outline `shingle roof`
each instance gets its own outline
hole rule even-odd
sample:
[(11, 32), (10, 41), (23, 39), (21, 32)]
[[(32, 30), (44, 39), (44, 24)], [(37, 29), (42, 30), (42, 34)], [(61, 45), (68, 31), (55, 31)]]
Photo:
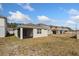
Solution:
[(18, 25), (17, 28), (21, 28), (19, 27), (26, 28), (36, 28), (45, 29), (49, 29), (51, 27), (48, 26), (36, 24), (26, 24), (22, 25)]
[(7, 19), (7, 17), (1, 16), (0, 17), (1, 18)]
[(50, 29), (53, 30), (69, 30), (68, 27), (58, 26), (50, 26)]

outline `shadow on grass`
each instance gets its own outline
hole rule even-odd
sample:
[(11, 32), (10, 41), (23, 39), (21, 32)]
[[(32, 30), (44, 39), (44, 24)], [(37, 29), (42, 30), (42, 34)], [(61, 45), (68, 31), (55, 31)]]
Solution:
[(76, 39), (77, 38), (76, 35), (73, 36), (69, 38), (75, 38)]
[(15, 35), (13, 34), (11, 34), (7, 33), (6, 37), (10, 37)]

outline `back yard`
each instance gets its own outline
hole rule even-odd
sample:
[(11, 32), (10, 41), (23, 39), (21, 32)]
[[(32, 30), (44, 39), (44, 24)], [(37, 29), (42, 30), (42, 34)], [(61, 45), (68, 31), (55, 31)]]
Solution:
[(28, 38), (23, 40), (17, 39), (17, 38), (13, 36), (2, 38), (0, 38), (0, 55), (6, 56), (10, 55), (8, 56), (16, 56), (14, 55), (19, 56), (23, 55), (28, 56), (63, 56), (67, 55), (65, 56), (70, 55), (75, 55), (73, 56), (78, 55), (79, 55), (79, 40), (73, 39), (75, 38), (70, 38), (69, 34), (65, 34), (63, 35), (52, 35), (47, 37), (37, 38)]

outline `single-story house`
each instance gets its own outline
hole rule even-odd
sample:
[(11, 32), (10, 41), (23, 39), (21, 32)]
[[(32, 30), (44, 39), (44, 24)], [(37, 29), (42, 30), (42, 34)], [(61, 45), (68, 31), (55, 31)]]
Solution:
[(10, 35), (14, 34), (14, 30), (16, 29), (12, 28), (9, 28), (8, 26), (7, 30), (9, 35), (10, 33)]
[(2, 16), (0, 16), (0, 37), (5, 37), (7, 34), (7, 18)]
[(68, 27), (64, 27), (58, 26), (50, 26), (50, 27), (52, 34), (64, 34), (64, 33), (69, 31)]
[(42, 37), (50, 35), (48, 33), (48, 31), (50, 27), (48, 26), (43, 25), (39, 24), (34, 25), (36, 24), (27, 24), (25, 25), (18, 25), (15, 31), (15, 36), (21, 39), (27, 38), (31, 38)]

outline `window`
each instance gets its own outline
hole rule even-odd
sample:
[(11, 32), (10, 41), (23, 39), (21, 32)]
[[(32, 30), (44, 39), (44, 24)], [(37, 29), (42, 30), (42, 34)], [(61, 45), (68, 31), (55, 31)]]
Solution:
[(41, 34), (41, 29), (37, 29), (37, 34)]

